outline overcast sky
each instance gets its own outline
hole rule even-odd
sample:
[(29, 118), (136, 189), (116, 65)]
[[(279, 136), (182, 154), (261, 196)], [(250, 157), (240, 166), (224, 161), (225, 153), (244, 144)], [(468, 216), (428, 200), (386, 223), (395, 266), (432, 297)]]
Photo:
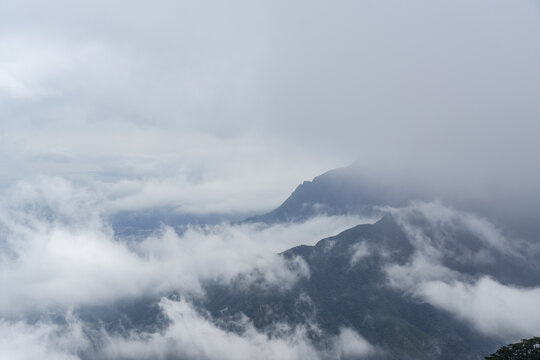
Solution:
[(0, 1), (0, 183), (2, 187), (39, 175), (51, 175), (100, 184), (108, 195), (130, 194), (119, 206), (127, 208), (176, 203), (191, 211), (259, 211), (279, 204), (297, 184), (329, 169), (358, 161), (363, 171), (390, 178), (425, 179), (427, 183), (448, 184), (460, 188), (517, 191), (520, 195), (538, 193), (540, 141), (540, 6), (538, 1), (461, 0), (447, 1), (195, 1), (46, 1)]

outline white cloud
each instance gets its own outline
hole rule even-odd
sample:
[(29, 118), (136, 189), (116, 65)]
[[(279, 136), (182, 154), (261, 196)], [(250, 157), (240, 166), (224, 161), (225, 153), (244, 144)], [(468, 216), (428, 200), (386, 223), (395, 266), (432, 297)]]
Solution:
[(24, 322), (8, 322), (0, 319), (0, 354), (2, 358), (16, 360), (48, 359), (55, 360), (78, 360), (77, 352), (86, 348), (90, 344), (84, 333), (82, 324), (76, 318), (68, 317), (67, 325), (62, 326), (47, 322), (39, 322), (31, 325)]
[(390, 285), (403, 290), (414, 292), (419, 284), (425, 281), (437, 280), (440, 281), (453, 281), (456, 279), (460, 278), (460, 273), (452, 270), (442, 265), (435, 259), (431, 259), (419, 253), (415, 253), (409, 261), (409, 262), (403, 265), (395, 264), (388, 264), (385, 269)]
[[(185, 299), (177, 300), (162, 298), (159, 304), (162, 311), (169, 321), (168, 325), (160, 331), (151, 333), (134, 330), (126, 335), (115, 335), (107, 333), (104, 329), (95, 328), (68, 314), (63, 325), (42, 321), (34, 323), (0, 321), (0, 354), (4, 357), (15, 360), (28, 360), (38, 358), (62, 360), (93, 359), (156, 359), (183, 358), (195, 360), (204, 359), (292, 359), (296, 360), (309, 359), (342, 359), (361, 358), (380, 352), (351, 328), (342, 328), (339, 334), (329, 338), (329, 347), (317, 347), (310, 340), (305, 326), (301, 325), (293, 327), (283, 323), (276, 324), (266, 332), (258, 331), (247, 317), (241, 316), (233, 320), (234, 324), (227, 323), (222, 321), (218, 323), (207, 313), (199, 311)], [(225, 328), (233, 324), (237, 331), (233, 332)]]
[[(534, 250), (531, 245), (519, 239), (508, 239), (500, 229), (488, 220), (472, 213), (457, 210), (438, 201), (429, 202), (415, 201), (408, 206), (397, 209), (387, 209), (393, 214), (400, 224), (411, 242), (418, 252), (431, 259), (439, 260), (444, 256), (451, 257), (455, 260), (463, 263), (474, 262), (488, 262), (493, 261), (490, 254), (497, 253), (524, 259), (526, 253)], [(467, 238), (462, 237), (467, 234)]]
[(449, 282), (437, 281), (429, 281), (420, 283), (415, 293), (430, 303), (454, 314), (459, 318), (470, 323), (478, 330), (487, 335), (494, 336), (510, 341), (536, 336), (540, 333), (540, 312), (537, 307), (540, 302), (540, 287), (525, 288), (502, 284), (488, 277), (483, 277), (471, 283), (456, 281)]
[(338, 359), (356, 359), (380, 353), (380, 349), (378, 349), (372, 345), (356, 332), (349, 328), (342, 328), (339, 335), (335, 338), (334, 347)]
[[(536, 308), (540, 300), (540, 287), (525, 288), (501, 283), (487, 276), (480, 274), (473, 276), (461, 273), (445, 264), (444, 259), (449, 257), (471, 266), (494, 262), (493, 254), (502, 255), (526, 266), (528, 260), (535, 257), (536, 249), (521, 241), (506, 238), (503, 233), (488, 221), (472, 214), (460, 211), (444, 206), (440, 202), (428, 203), (416, 202), (402, 209), (395, 209), (391, 211), (405, 231), (415, 250), (408, 262), (404, 264), (387, 264), (385, 268), (390, 286), (400, 289), (418, 298), (453, 314), (458, 318), (467, 322), (478, 331), (486, 335), (497, 337), (506, 341), (513, 341), (523, 337), (532, 337), (540, 332), (540, 313)], [(458, 241), (463, 241), (451, 235), (457, 230), (462, 238), (465, 234), (474, 234), (482, 245), (471, 251), (470, 244), (460, 247)]]
[(277, 359), (320, 359), (318, 351), (312, 346), (302, 329), (291, 330), (286, 337), (271, 337), (255, 329), (251, 323), (246, 319), (241, 320), (242, 333), (238, 334), (219, 328), (207, 317), (200, 314), (187, 301), (174, 301), (163, 299), (160, 304), (166, 315), (172, 322), (163, 333), (141, 334), (135, 334), (128, 338), (111, 338), (104, 350), (107, 357), (136, 359), (159, 358), (216, 359)]
[(130, 243), (116, 240), (112, 230), (102, 219), (103, 199), (87, 188), (80, 188), (62, 179), (41, 178), (34, 182), (21, 183), (5, 196), (0, 211), (0, 222), (3, 231), (0, 241), (0, 286), (4, 289), (0, 298), (0, 312), (6, 314), (30, 310), (104, 303), (123, 298), (149, 294), (157, 295), (175, 290), (202, 295), (201, 281), (216, 280), (227, 282), (242, 273), (244, 282), (253, 280), (262, 281), (262, 286), (290, 287), (298, 278), (309, 276), (309, 267), (299, 258), (286, 260), (276, 254), (298, 244), (314, 244), (320, 238), (333, 235), (361, 221), (359, 217), (318, 217), (299, 224), (279, 224), (271, 226), (260, 224), (220, 224), (213, 226), (190, 226), (180, 235), (167, 225), (143, 240)]
[(372, 252), (366, 241), (362, 241), (351, 246), (352, 256), (351, 254), (350, 265), (352, 266), (356, 265), (363, 258), (370, 255)]
[[(109, 334), (100, 330), (89, 339), (85, 327), (94, 325), (85, 324), (68, 314), (65, 323), (49, 323), (46, 316), (36, 323), (24, 322), (29, 314), (56, 313), (87, 305), (106, 305), (121, 299), (135, 299), (141, 296), (158, 296), (175, 291), (193, 296), (204, 296), (200, 283), (210, 280), (226, 283), (234, 279), (235, 286), (263, 286), (279, 291), (293, 285), (299, 278), (309, 276), (310, 270), (301, 258), (287, 260), (275, 254), (298, 244), (313, 244), (320, 239), (337, 233), (363, 220), (353, 216), (317, 217), (300, 224), (220, 224), (213, 226), (190, 226), (180, 235), (165, 225), (148, 237), (136, 242), (125, 242), (115, 239), (113, 231), (102, 219), (107, 200), (92, 188), (79, 186), (60, 178), (41, 177), (33, 181), (22, 182), (4, 193), (0, 207), (0, 224), (2, 228), (0, 242), (0, 286), (3, 290), (0, 296), (0, 327), (2, 354), (13, 359), (27, 359), (39, 357), (63, 360), (98, 357), (113, 358), (160, 358), (183, 355), (194, 359), (234, 358), (252, 357), (302, 359), (346, 357), (372, 353), (371, 346), (351, 329), (343, 329), (341, 335), (331, 340), (332, 349), (321, 350), (313, 346), (301, 326), (295, 329), (277, 323), (273, 336), (257, 331), (248, 319), (242, 320), (243, 332), (239, 334), (227, 331), (215, 325), (210, 316), (197, 312), (189, 302), (162, 299), (161, 307), (172, 323), (163, 332), (142, 334), (135, 329), (128, 338)], [(92, 345), (93, 341), (106, 341), (101, 356)]]

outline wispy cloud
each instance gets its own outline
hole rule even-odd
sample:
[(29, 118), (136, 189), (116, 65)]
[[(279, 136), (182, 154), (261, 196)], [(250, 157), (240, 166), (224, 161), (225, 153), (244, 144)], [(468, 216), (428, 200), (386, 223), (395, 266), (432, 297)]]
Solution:
[[(403, 290), (413, 296), (451, 313), (485, 335), (497, 337), (509, 341), (532, 336), (539, 332), (540, 313), (533, 308), (539, 301), (540, 287), (537, 279), (536, 286), (523, 287), (501, 282), (482, 270), (484, 265), (492, 263), (494, 267), (507, 266), (499, 262), (505, 258), (534, 271), (534, 259), (538, 249), (517, 239), (509, 239), (498, 229), (488, 221), (472, 214), (456, 210), (437, 202), (431, 203), (418, 202), (402, 209), (395, 209), (391, 211), (403, 228), (416, 251), (405, 264), (387, 264), (385, 268), (390, 286)], [(463, 270), (471, 268), (476, 269), (475, 274)], [(511, 268), (507, 267), (504, 271), (511, 272)]]
[(235, 332), (226, 329), (227, 324), (217, 322), (208, 314), (197, 309), (185, 299), (173, 300), (164, 298), (158, 303), (169, 323), (161, 332), (142, 332), (135, 329), (126, 335), (110, 334), (105, 330), (83, 322), (69, 314), (61, 325), (47, 321), (33, 323), (0, 321), (2, 355), (14, 359), (29, 359), (37, 357), (56, 360), (97, 359), (107, 358), (114, 359), (182, 358), (195, 359), (251, 359), (255, 357), (262, 359), (318, 359), (357, 358), (376, 354), (381, 352), (355, 331), (349, 328), (342, 328), (338, 334), (329, 339), (327, 346), (316, 345), (309, 338), (306, 327), (302, 325), (292, 327), (283, 323), (274, 324), (273, 329), (263, 332), (256, 329), (248, 318), (244, 316), (234, 320)]

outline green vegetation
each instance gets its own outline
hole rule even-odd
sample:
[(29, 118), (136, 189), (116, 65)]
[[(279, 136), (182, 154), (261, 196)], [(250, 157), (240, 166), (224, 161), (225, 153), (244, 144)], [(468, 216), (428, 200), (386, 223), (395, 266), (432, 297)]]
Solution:
[(504, 346), (499, 349), (493, 354), (484, 358), (487, 360), (540, 360), (540, 337), (534, 337), (530, 339), (524, 339), (520, 342)]

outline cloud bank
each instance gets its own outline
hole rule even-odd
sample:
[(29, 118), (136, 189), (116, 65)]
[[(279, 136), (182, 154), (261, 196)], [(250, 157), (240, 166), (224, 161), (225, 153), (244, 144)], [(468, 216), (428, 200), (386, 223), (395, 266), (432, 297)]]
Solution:
[(288, 223), (269, 226), (260, 223), (240, 224), (221, 223), (213, 226), (188, 226), (180, 233), (169, 226), (158, 227), (152, 234), (134, 241), (117, 237), (107, 220), (108, 199), (91, 187), (84, 187), (61, 178), (40, 177), (34, 181), (21, 182), (3, 193), (0, 209), (0, 286), (3, 290), (0, 296), (0, 326), (2, 353), (14, 359), (45, 357), (50, 359), (149, 358), (187, 357), (192, 359), (249, 358), (256, 356), (264, 358), (325, 359), (340, 355), (345, 358), (375, 353), (376, 349), (351, 329), (344, 329), (323, 347), (315, 347), (302, 327), (292, 328), (285, 324), (276, 324), (274, 333), (261, 332), (244, 316), (233, 325), (243, 328), (242, 332), (233, 332), (197, 308), (186, 299), (162, 298), (158, 305), (168, 321), (160, 332), (145, 332), (139, 329), (127, 329), (128, 333), (109, 333), (98, 323), (83, 321), (72, 314), (73, 310), (97, 306), (112, 306), (118, 302), (142, 299), (159, 299), (162, 295), (181, 294), (196, 299), (204, 298), (204, 283), (209, 282), (284, 291), (290, 288), (298, 279), (310, 276), (310, 269), (301, 258), (285, 259), (277, 253), (300, 244), (314, 244), (318, 239), (335, 234), (364, 220), (356, 216), (320, 216), (301, 223)]
[[(118, 240), (100, 210), (106, 207), (90, 189), (77, 187), (71, 183), (58, 178), (43, 178), (33, 183), (23, 183), (5, 194), (0, 211), (0, 221), (2, 232), (0, 251), (1, 285), (4, 290), (0, 298), (0, 313), (8, 314), (20, 311), (105, 303), (124, 298), (145, 295), (158, 296), (175, 290), (203, 296), (201, 282), (208, 281), (228, 282), (241, 273), (245, 281), (262, 281), (262, 285), (288, 288), (300, 277), (309, 277), (309, 267), (300, 259), (287, 260), (276, 254), (293, 246), (312, 243), (323, 237), (332, 235), (363, 220), (357, 217), (318, 217), (299, 224), (279, 224), (272, 226), (260, 224), (220, 224), (213, 226), (189, 226), (180, 234), (168, 226), (162, 226), (149, 236), (138, 241)], [(253, 272), (263, 274), (263, 278), (249, 275)]]

